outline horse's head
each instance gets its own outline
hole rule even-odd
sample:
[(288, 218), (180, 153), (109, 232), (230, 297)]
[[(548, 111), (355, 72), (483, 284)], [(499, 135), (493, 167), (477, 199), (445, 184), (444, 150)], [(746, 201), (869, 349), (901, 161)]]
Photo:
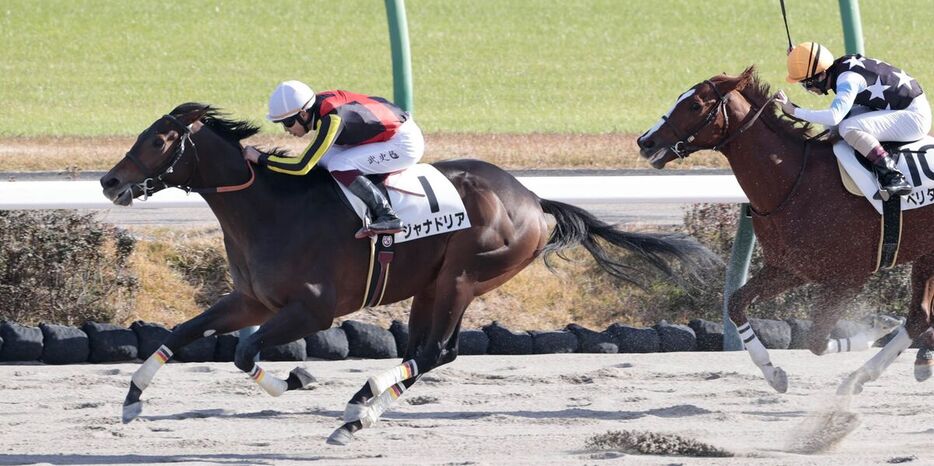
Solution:
[[(210, 107), (196, 105), (184, 111), (177, 110), (158, 119), (139, 135), (135, 143), (122, 159), (100, 179), (104, 195), (114, 203), (123, 206), (130, 205), (133, 199), (142, 196), (149, 196), (167, 187), (185, 183), (191, 175), (192, 168), (190, 163), (183, 162), (187, 154), (194, 151), (191, 136), (201, 128), (200, 119)], [(180, 170), (181, 166), (186, 164), (186, 169)]]
[(682, 93), (668, 113), (637, 139), (641, 155), (649, 161), (654, 168), (660, 169), (676, 158), (684, 158), (694, 152), (701, 150), (718, 150), (746, 127), (731, 135), (728, 107), (733, 91), (740, 91), (754, 78), (755, 68), (751, 67), (738, 77), (722, 75), (715, 76), (696, 85)]

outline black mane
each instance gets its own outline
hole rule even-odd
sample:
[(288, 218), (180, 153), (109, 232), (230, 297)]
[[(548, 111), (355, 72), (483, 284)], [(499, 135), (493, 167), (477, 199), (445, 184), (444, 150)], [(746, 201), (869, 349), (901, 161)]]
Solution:
[[(205, 126), (210, 128), (221, 137), (232, 144), (236, 147), (240, 147), (240, 141), (255, 135), (260, 132), (260, 126), (251, 122), (243, 120), (236, 120), (228, 118), (226, 113), (219, 109), (210, 105), (193, 102), (188, 102), (178, 106), (169, 113), (174, 116), (185, 114), (194, 111), (204, 111), (201, 121)], [(265, 153), (277, 156), (286, 156), (288, 151), (278, 148), (274, 148)]]

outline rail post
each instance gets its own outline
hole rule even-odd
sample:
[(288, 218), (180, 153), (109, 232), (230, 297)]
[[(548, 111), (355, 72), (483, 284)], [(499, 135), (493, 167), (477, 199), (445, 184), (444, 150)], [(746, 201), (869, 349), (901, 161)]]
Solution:
[(392, 59), (394, 90), (394, 102), (410, 114), (414, 113), (412, 85), (411, 60), (406, 14), (404, 0), (385, 0), (386, 9), (388, 21)]

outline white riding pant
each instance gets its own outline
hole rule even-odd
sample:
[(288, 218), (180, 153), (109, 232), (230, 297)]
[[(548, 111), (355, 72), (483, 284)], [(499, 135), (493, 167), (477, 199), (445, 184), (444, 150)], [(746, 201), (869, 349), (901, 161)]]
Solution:
[(844, 119), (838, 126), (838, 131), (841, 137), (862, 154), (866, 155), (879, 144), (879, 141), (908, 142), (920, 139), (927, 135), (931, 128), (932, 122), (931, 108), (924, 93), (914, 99), (910, 106), (902, 110), (878, 110), (861, 112), (854, 108), (854, 116)]
[(395, 134), (389, 140), (353, 146), (332, 146), (318, 164), (330, 171), (344, 171), (357, 170), (364, 174), (380, 174), (401, 171), (414, 165), (423, 157), (425, 144), (421, 130), (413, 120), (409, 119), (399, 127)]

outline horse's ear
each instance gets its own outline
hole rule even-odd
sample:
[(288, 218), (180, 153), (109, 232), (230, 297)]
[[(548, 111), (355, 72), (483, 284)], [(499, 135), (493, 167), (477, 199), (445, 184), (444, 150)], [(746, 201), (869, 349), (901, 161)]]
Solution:
[(743, 73), (737, 78), (736, 90), (741, 91), (748, 85), (753, 82), (757, 72), (755, 65), (751, 65), (745, 69)]
[[(200, 121), (203, 116), (207, 113), (209, 107), (199, 107), (182, 114), (176, 116), (181, 122), (187, 126), (192, 126), (192, 132), (196, 132), (195, 126), (200, 129)], [(197, 126), (196, 123), (199, 123)]]

